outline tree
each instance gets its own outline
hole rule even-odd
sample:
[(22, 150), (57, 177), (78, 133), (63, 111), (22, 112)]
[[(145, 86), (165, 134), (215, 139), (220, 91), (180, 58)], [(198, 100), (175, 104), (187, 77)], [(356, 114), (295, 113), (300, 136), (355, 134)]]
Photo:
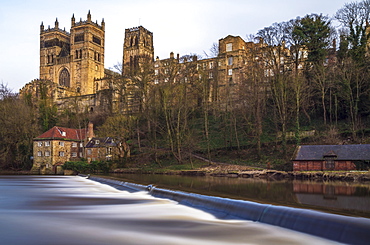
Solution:
[(134, 116), (118, 114), (117, 115), (106, 118), (108, 119), (104, 123), (98, 130), (100, 134), (106, 137), (112, 137), (117, 144), (116, 147), (119, 153), (119, 157), (122, 161), (122, 159), (127, 159), (130, 155), (131, 151), (130, 142), (134, 138), (135, 132), (136, 119)]
[(370, 35), (368, 31), (369, 26), (368, 25), (370, 9), (370, 1), (366, 0), (361, 2), (354, 2), (346, 4), (336, 12), (335, 17), (342, 25), (339, 53), (338, 55), (339, 59), (337, 66), (336, 76), (339, 82), (339, 86), (341, 98), (346, 106), (348, 112), (351, 126), (352, 137), (356, 140), (357, 136), (356, 132), (360, 127), (360, 117), (361, 113), (368, 114), (369, 108), (367, 104), (370, 87), (367, 82), (369, 78), (369, 59), (367, 55), (367, 46), (369, 42)]
[(323, 116), (324, 124), (326, 124), (327, 112), (325, 100), (327, 92), (332, 85), (328, 75), (330, 71), (328, 64), (330, 63), (325, 64), (325, 61), (328, 56), (328, 50), (333, 32), (329, 18), (320, 14), (321, 15), (311, 14), (297, 21), (292, 31), (292, 36), (302, 44), (307, 50), (308, 54), (305, 68), (306, 76), (310, 83), (315, 85), (319, 92), (321, 100), (321, 104), (323, 112)]
[(271, 94), (277, 113), (281, 130), (283, 155), (286, 157), (286, 148), (287, 140), (286, 136), (289, 118), (289, 114), (291, 113), (290, 102), (290, 95), (291, 91), (288, 66), (287, 67), (285, 62), (289, 52), (285, 45), (286, 34), (285, 32), (287, 23), (275, 23), (271, 26), (263, 29), (258, 32), (257, 35), (265, 44), (263, 48), (263, 55), (265, 67), (265, 78), (269, 85)]
[(344, 33), (347, 34), (345, 38), (348, 42), (349, 48), (349, 53), (352, 58), (357, 62), (361, 62), (365, 56), (366, 52), (366, 48), (369, 38), (369, 34), (367, 31), (369, 19), (370, 9), (370, 0), (366, 0), (361, 2), (355, 2), (347, 3), (340, 9), (336, 13), (334, 17), (336, 19), (340, 22), (345, 29)]
[[(263, 120), (265, 115), (266, 105), (266, 94), (267, 86), (264, 74), (265, 68), (263, 57), (264, 43), (258, 43), (251, 46), (248, 50), (246, 58), (243, 62), (245, 65), (242, 69), (243, 84), (242, 85), (241, 94), (245, 101), (243, 104), (243, 112), (242, 114), (246, 123), (246, 132), (251, 131), (256, 140), (257, 150), (258, 157), (262, 157), (262, 144), (261, 139), (263, 132)], [(255, 37), (251, 37), (251, 40), (255, 40)]]
[(31, 106), (27, 105), (24, 100), (20, 99), (17, 94), (12, 93), (10, 89), (8, 89), (6, 85), (0, 83), (0, 168), (4, 169), (19, 170), (29, 170), (32, 166), (32, 162), (31, 158), (33, 149), (32, 139), (40, 133), (38, 129), (34, 114), (35, 113)]

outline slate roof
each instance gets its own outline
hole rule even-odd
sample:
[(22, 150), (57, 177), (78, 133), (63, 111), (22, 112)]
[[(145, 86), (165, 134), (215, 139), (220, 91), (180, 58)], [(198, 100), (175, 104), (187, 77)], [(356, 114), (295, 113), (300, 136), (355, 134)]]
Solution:
[[(91, 148), (108, 147), (113, 147), (117, 146), (116, 142), (110, 137), (94, 137), (86, 144), (86, 148)], [(99, 144), (96, 144), (97, 140), (99, 141)]]
[(42, 139), (56, 139), (73, 140), (80, 141), (85, 139), (87, 134), (87, 129), (74, 129), (62, 127), (54, 126), (54, 127), (35, 138), (35, 140)]
[(297, 147), (294, 155), (292, 160), (300, 161), (301, 160), (323, 160), (323, 156), (337, 156), (336, 159), (339, 160), (370, 160), (370, 144), (358, 144), (354, 145), (304, 145)]

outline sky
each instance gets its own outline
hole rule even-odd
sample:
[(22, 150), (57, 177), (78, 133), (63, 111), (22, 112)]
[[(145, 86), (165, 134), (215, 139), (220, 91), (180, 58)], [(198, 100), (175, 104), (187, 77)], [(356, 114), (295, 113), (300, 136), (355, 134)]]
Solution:
[(110, 68), (122, 61), (123, 52), (123, 44), (125, 29), (139, 26), (141, 25), (153, 33), (155, 54), (161, 59), (169, 58), (170, 51), (181, 55), (190, 54), (199, 54), (204, 57), (204, 52), (209, 53), (212, 44), (229, 35), (239, 36), (246, 40), (248, 35), (255, 34), (260, 30), (277, 22), (287, 21), (313, 13), (322, 14), (331, 17), (346, 3), (354, 0), (308, 0), (304, 1), (292, 0), (282, 0), (278, 1), (270, 0), (65, 0), (61, 1), (29, 0), (0, 0), (0, 83), (4, 84), (14, 92), (18, 92), (25, 84), (39, 77), (39, 42), (40, 26), (42, 21), (46, 29), (49, 25), (52, 29), (57, 17), (59, 22), (59, 28), (64, 28), (69, 32), (71, 25), (71, 18), (74, 13), (76, 21), (87, 19), (87, 14), (90, 9), (93, 22), (97, 20), (99, 25), (104, 18), (106, 28), (105, 33), (105, 68)]

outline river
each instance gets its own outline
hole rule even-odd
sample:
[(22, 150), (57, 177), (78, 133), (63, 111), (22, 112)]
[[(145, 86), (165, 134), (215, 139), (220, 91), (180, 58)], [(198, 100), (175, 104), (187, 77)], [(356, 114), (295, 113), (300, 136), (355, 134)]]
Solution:
[(138, 174), (110, 174), (109, 176), (125, 181), (147, 185), (152, 184), (158, 187), (208, 195), (265, 203), (269, 204), (311, 209), (332, 213), (344, 215), (370, 218), (370, 183), (348, 182), (337, 181), (333, 182), (289, 180), (277, 181), (269, 181), (265, 179), (237, 178), (202, 176), (155, 175), (146, 174), (142, 175)]
[(335, 244), (334, 242), (317, 237), (266, 224), (244, 220), (235, 220), (219, 219), (212, 215), (203, 211), (179, 204), (171, 200), (153, 197), (146, 192), (132, 192), (118, 190), (108, 185), (77, 176), (0, 176), (0, 244), (12, 245), (23, 244), (37, 245), (46, 244), (146, 244), (210, 244), (214, 245), (221, 244)]

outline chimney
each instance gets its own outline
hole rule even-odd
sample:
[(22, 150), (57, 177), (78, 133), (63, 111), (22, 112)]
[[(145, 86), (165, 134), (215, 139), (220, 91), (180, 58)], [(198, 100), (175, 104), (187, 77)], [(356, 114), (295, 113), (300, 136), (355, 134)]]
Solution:
[(93, 127), (93, 123), (91, 122), (88, 123), (88, 127), (87, 136), (88, 140), (91, 140), (94, 136)]
[(174, 53), (172, 51), (170, 54), (170, 59), (174, 59)]

